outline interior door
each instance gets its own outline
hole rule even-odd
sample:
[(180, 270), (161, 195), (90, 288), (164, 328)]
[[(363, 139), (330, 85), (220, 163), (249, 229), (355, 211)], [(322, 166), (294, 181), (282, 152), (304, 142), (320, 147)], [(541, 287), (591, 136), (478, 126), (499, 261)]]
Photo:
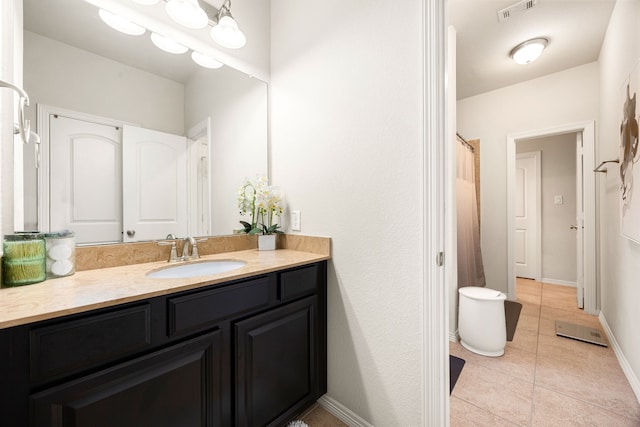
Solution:
[(578, 132), (576, 138), (576, 223), (575, 227), (576, 235), (577, 267), (576, 283), (577, 289), (577, 304), (578, 308), (584, 308), (584, 213), (583, 190), (583, 175), (584, 171), (583, 162), (583, 142), (582, 133)]
[(122, 222), (121, 157), (121, 130), (116, 127), (50, 114), (49, 119), (49, 153), (50, 178), (49, 183), (49, 230), (71, 229), (75, 232), (77, 243), (121, 242)]
[(539, 247), (540, 231), (538, 226), (539, 222), (538, 190), (539, 186), (539, 175), (538, 166), (539, 152), (517, 154), (516, 163), (515, 202), (515, 211), (514, 255), (516, 276), (519, 277), (540, 280), (540, 270)]
[(123, 224), (124, 228), (123, 241), (128, 242), (163, 238), (170, 233), (183, 238), (188, 234), (187, 197), (187, 142), (185, 137), (137, 127), (125, 125), (123, 131)]

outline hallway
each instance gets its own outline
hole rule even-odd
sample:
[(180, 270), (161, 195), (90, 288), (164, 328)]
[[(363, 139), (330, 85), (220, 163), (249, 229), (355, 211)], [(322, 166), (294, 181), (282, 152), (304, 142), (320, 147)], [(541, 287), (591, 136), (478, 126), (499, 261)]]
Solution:
[(517, 300), (524, 305), (513, 341), (507, 343), (504, 356), (496, 358), (482, 357), (466, 350), (458, 343), (450, 343), (450, 354), (464, 359), (466, 363), (451, 397), (451, 426), (631, 426), (640, 426), (640, 406), (623, 372), (611, 347), (603, 347), (555, 336), (555, 320), (562, 320), (604, 330), (596, 317), (587, 315), (577, 308), (575, 288), (545, 284), (531, 280), (517, 279)]

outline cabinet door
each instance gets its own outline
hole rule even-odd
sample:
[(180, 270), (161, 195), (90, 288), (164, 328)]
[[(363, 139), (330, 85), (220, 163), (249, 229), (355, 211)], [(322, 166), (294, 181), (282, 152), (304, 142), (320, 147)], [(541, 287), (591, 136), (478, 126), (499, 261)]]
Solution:
[(251, 426), (280, 425), (306, 406), (318, 399), (317, 327), (318, 316), (317, 309), (317, 300), (315, 296), (277, 308), (235, 324), (236, 368), (236, 426)]
[(30, 426), (100, 427), (155, 426), (218, 426), (229, 425), (224, 419), (222, 404), (222, 331), (215, 331), (170, 347), (39, 393), (30, 397)]

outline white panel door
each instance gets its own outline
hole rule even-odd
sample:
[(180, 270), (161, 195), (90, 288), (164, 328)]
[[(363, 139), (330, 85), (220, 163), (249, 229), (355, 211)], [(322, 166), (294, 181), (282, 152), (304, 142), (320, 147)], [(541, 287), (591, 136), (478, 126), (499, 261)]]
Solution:
[(538, 241), (539, 237), (538, 220), (539, 210), (537, 199), (539, 181), (538, 172), (538, 162), (534, 152), (518, 154), (516, 161), (515, 210), (514, 256), (516, 276), (539, 280), (539, 256)]
[(583, 182), (584, 167), (583, 166), (583, 150), (582, 133), (578, 131), (576, 139), (576, 226), (575, 224), (576, 236), (577, 266), (577, 304), (578, 308), (584, 308), (584, 219)]
[(182, 237), (188, 235), (187, 196), (187, 144), (186, 137), (125, 125), (123, 132), (123, 224), (124, 228), (123, 241), (128, 242), (163, 238), (170, 233)]
[(49, 206), (50, 230), (54, 231), (67, 229), (74, 230), (77, 243), (121, 242), (122, 222), (121, 162), (121, 130), (115, 127), (50, 114), (49, 118), (50, 134), (50, 157)]

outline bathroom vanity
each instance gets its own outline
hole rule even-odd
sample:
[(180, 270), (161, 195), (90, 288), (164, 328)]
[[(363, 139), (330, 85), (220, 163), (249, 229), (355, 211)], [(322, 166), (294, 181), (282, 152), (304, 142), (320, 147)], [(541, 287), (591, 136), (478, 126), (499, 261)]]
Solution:
[[(149, 279), (140, 273), (146, 268), (139, 265), (81, 272), (71, 277), (22, 288), (26, 294), (59, 296), (64, 301), (58, 309), (34, 307), (35, 317), (0, 321), (0, 421), (6, 426), (266, 426), (281, 426), (315, 402), (326, 390), (326, 257), (286, 250), (262, 254), (255, 250), (233, 253), (234, 258), (245, 258), (247, 266), (235, 271), (204, 278), (177, 280)], [(95, 290), (100, 286), (101, 274), (109, 296), (82, 304), (84, 285)], [(0, 293), (0, 311), (10, 297), (9, 293)], [(79, 292), (73, 297), (61, 294), (71, 289)], [(27, 295), (24, 305), (18, 304), (25, 312), (29, 311)], [(53, 303), (41, 301), (45, 307)], [(21, 289), (6, 289), (14, 293)]]

